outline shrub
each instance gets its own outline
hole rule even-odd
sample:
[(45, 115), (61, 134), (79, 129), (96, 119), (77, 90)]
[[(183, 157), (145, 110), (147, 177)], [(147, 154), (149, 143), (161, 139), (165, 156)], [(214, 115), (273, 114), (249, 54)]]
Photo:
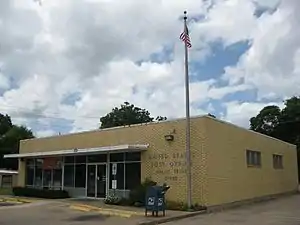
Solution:
[(104, 201), (105, 204), (115, 205), (119, 205), (121, 201), (121, 198), (117, 197), (119, 196), (112, 195), (111, 196), (107, 196)]
[(206, 210), (206, 207), (204, 206), (202, 206), (196, 203), (197, 204), (192, 205), (190, 209), (189, 208), (187, 204), (182, 202), (167, 201), (166, 204), (166, 208), (169, 210), (187, 211), (197, 211)]
[(64, 190), (55, 190), (39, 189), (24, 187), (14, 187), (13, 189), (13, 193), (16, 197), (17, 196), (34, 197), (52, 199), (57, 199), (68, 198), (69, 196), (68, 192)]
[(188, 208), (187, 204), (183, 203), (183, 202), (167, 201), (166, 202), (166, 208), (169, 210), (187, 211), (188, 209)]
[(131, 199), (126, 198), (122, 198), (115, 195), (111, 195), (111, 196), (106, 197), (104, 201), (105, 204), (112, 205), (128, 206), (132, 206), (134, 204), (129, 200)]
[(129, 198), (130, 201), (133, 205), (138, 206), (143, 206), (145, 205), (145, 201), (146, 193), (148, 187), (157, 185), (157, 182), (150, 180), (152, 179), (146, 178), (144, 182), (139, 185), (134, 189), (130, 191)]

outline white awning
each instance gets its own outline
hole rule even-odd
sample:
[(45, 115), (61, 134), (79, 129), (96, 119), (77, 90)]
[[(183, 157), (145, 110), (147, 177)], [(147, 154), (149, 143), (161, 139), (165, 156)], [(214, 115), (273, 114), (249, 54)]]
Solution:
[(14, 154), (10, 154), (4, 155), (4, 158), (19, 158), (38, 157), (45, 157), (58, 156), (79, 155), (96, 154), (100, 153), (121, 152), (132, 152), (148, 150), (149, 144), (137, 144), (133, 145), (125, 144), (127, 145), (109, 146), (102, 147), (96, 148), (74, 149), (62, 150), (54, 151), (40, 152), (28, 153)]
[(0, 174), (1, 174), (4, 175), (2, 174), (7, 175), (18, 174), (18, 171), (8, 170), (0, 169)]

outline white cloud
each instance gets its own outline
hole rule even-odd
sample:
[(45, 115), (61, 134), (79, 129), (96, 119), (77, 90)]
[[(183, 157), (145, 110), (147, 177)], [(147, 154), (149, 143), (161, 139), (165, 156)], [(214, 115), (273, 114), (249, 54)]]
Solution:
[[(223, 41), (224, 46), (247, 40), (251, 43), (250, 49), (239, 61), (237, 66), (227, 68), (222, 78), (230, 83), (226, 87), (218, 87), (218, 78), (193, 82), (190, 86), (192, 114), (198, 114), (210, 112), (214, 107), (209, 103), (210, 99), (221, 99), (228, 94), (257, 88), (260, 97), (285, 97), (299, 92), (300, 50), (297, 14), (299, 3), (295, 0), (287, 0), (282, 3), (279, 10), (272, 14), (266, 14), (259, 18), (255, 17), (256, 6), (250, 0), (209, 0), (205, 1), (191, 0), (184, 1), (134, 0), (123, 1), (95, 0), (60, 0), (43, 1), (41, 6), (30, 0), (2, 0), (0, 4), (0, 64), (4, 68), (0, 76), (0, 88), (5, 91), (0, 97), (0, 111), (9, 113), (17, 123), (32, 125), (39, 122), (38, 135), (52, 134), (55, 128), (51, 125), (55, 117), (66, 119), (72, 123), (72, 131), (95, 128), (99, 126), (99, 118), (124, 101), (128, 101), (147, 109), (155, 116), (179, 117), (184, 115), (185, 106), (184, 89), (183, 48), (177, 37), (182, 30), (182, 22), (177, 19), (186, 8), (191, 16), (204, 15), (205, 19), (201, 21), (192, 21), (190, 25), (193, 47), (190, 52), (190, 58), (195, 61), (203, 62), (212, 51), (210, 44), (216, 41)], [(166, 45), (175, 47), (170, 62), (160, 63), (146, 62), (140, 64), (136, 62), (149, 58), (152, 53), (161, 51)], [(237, 110), (227, 110), (226, 119), (236, 121), (243, 125), (245, 120), (236, 112), (242, 109), (247, 112), (247, 116), (254, 112), (249, 105), (235, 103), (232, 107)], [(69, 95), (78, 95), (74, 104), (64, 104)], [(265, 0), (260, 4), (266, 7), (275, 7)], [(208, 108), (197, 108), (204, 103)]]
[(238, 64), (235, 68), (227, 68), (226, 72), (224, 76), (226, 78), (232, 83), (241, 82), (251, 85), (257, 88), (259, 98), (280, 97), (287, 97), (299, 94), (300, 84), (299, 61), (300, 39), (300, 33), (299, 29), (300, 21), (298, 17), (298, 13), (300, 9), (300, 2), (296, 0), (284, 0), (281, 4), (278, 10), (271, 15), (268, 14), (258, 19), (259, 22), (252, 37), (252, 45), (248, 52), (241, 58)]
[(45, 137), (52, 136), (57, 134), (59, 134), (52, 130), (44, 129), (46, 130), (41, 130), (36, 132), (35, 135), (37, 137)]
[(250, 118), (257, 115), (261, 109), (268, 105), (278, 105), (281, 109), (283, 106), (283, 102), (271, 102), (267, 103), (249, 102), (241, 102), (234, 101), (230, 102), (224, 103), (226, 110), (225, 116), (221, 118), (235, 124), (238, 124), (246, 128), (249, 128), (250, 123), (249, 122)]
[(3, 89), (8, 89), (10, 84), (10, 83), (7, 77), (5, 77), (5, 76), (0, 70), (0, 90)]

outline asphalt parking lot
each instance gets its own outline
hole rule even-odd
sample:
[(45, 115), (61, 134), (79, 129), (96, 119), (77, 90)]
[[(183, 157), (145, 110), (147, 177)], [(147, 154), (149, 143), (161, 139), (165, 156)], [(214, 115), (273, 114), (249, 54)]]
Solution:
[(70, 209), (65, 203), (46, 201), (40, 201), (40, 202), (18, 205), (4, 205), (0, 206), (0, 225), (21, 225), (25, 224), (44, 225), (54, 225), (52, 224), (61, 225), (84, 225), (97, 225), (101, 224), (106, 225), (114, 225), (123, 224), (121, 225), (133, 224), (131, 220), (124, 218), (102, 215), (98, 213), (82, 212)]
[[(84, 212), (76, 210), (72, 210), (67, 203), (56, 201), (40, 201), (26, 204), (18, 204), (2, 203), (0, 206), (0, 225), (21, 225), (25, 224), (44, 225), (75, 225), (73, 224), (80, 225), (128, 225), (137, 224), (137, 220), (133, 218), (125, 218), (114, 216), (103, 215), (97, 212)], [(279, 199), (228, 210), (221, 212), (201, 215), (182, 220), (174, 221), (166, 224), (169, 225), (237, 225), (251, 225), (255, 224), (266, 225), (300, 225), (300, 194), (287, 197), (279, 198)]]
[(263, 225), (300, 225), (300, 195), (292, 195), (294, 196), (283, 197), (276, 200), (272, 200), (267, 202), (253, 204), (248, 206), (244, 206), (239, 208), (228, 210), (222, 212), (202, 215), (195, 217), (168, 223), (168, 225), (209, 225), (252, 225), (256, 224)]

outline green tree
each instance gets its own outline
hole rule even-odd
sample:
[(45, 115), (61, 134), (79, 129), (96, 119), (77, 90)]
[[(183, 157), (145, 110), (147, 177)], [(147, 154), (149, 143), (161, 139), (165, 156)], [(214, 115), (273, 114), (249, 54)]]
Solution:
[(257, 116), (250, 118), (250, 129), (259, 132), (282, 140), (296, 145), (297, 146), (299, 179), (300, 181), (300, 97), (295, 96), (291, 98), (284, 101), (284, 107), (282, 110), (277, 106), (267, 106), (262, 109)]
[(275, 130), (278, 126), (281, 115), (281, 111), (279, 107), (277, 106), (271, 105), (273, 106), (267, 106), (262, 109), (257, 116), (251, 118), (250, 121), (250, 129), (273, 137)]
[(143, 123), (147, 123), (149, 122), (166, 120), (168, 118), (160, 116), (158, 116), (155, 120), (152, 116), (151, 118), (149, 111), (145, 109), (140, 108), (128, 102), (124, 102), (119, 108), (117, 107), (113, 108), (111, 112), (100, 118), (101, 125), (100, 127), (101, 129), (106, 128), (136, 124)]
[(213, 118), (215, 118), (217, 117), (213, 114), (209, 113), (206, 115)]
[(25, 139), (32, 138), (34, 137), (32, 131), (23, 126), (19, 126), (15, 125), (12, 124), (11, 119), (8, 115), (4, 115), (0, 114), (0, 168), (15, 169), (19, 168), (18, 167), (18, 160), (16, 159), (5, 159), (4, 160), (3, 155), (8, 154), (15, 154), (19, 152), (19, 144), (20, 140)]

